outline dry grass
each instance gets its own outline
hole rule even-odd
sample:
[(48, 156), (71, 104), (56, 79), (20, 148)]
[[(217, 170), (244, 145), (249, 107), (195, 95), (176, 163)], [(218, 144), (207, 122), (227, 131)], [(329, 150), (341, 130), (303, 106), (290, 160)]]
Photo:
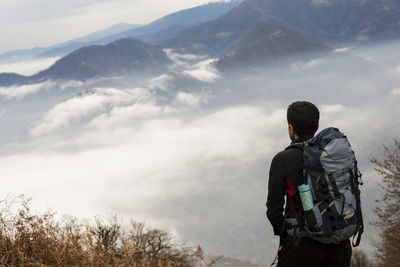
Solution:
[(351, 267), (373, 267), (375, 266), (374, 262), (370, 259), (369, 258), (365, 252), (359, 249), (354, 249), (352, 255), (351, 263)]
[(174, 242), (172, 237), (166, 232), (161, 230), (148, 228), (142, 223), (132, 222), (128, 225), (122, 225), (116, 217), (110, 219), (96, 218), (94, 224), (82, 223), (72, 217), (66, 217), (56, 220), (54, 212), (49, 212), (39, 215), (32, 214), (29, 207), (29, 201), (23, 197), (19, 197), (11, 201), (2, 201), (0, 213), (0, 266), (120, 266), (126, 266), (145, 267), (149, 266), (170, 267), (178, 267), (195, 266), (199, 260), (199, 253), (191, 248), (182, 246)]

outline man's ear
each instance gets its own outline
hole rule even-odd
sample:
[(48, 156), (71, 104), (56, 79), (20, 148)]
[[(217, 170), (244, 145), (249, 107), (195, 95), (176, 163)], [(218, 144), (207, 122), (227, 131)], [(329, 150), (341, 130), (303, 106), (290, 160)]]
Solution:
[(291, 140), (295, 140), (295, 139), (299, 138), (299, 137), (296, 132), (294, 128), (291, 124), (288, 125), (288, 129), (289, 135)]
[(289, 136), (291, 140), (294, 140), (294, 136), (295, 134), (293, 126), (290, 124), (288, 126), (288, 130)]
[(292, 135), (296, 134), (295, 133), (294, 128), (291, 124), (288, 125), (289, 131), (289, 133)]

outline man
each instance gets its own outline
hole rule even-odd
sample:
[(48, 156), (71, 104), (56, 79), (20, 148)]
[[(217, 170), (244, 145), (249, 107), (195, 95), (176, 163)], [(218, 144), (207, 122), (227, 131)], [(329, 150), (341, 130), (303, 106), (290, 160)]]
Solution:
[[(267, 205), (267, 216), (273, 227), (274, 234), (280, 236), (280, 248), (278, 252), (278, 267), (292, 266), (299, 267), (304, 266), (311, 267), (316, 266), (327, 267), (331, 266), (338, 267), (350, 266), (352, 250), (349, 239), (338, 244), (324, 244), (312, 239), (308, 237), (302, 237), (298, 243), (293, 237), (288, 235), (286, 230), (287, 226), (286, 220), (290, 219), (302, 217), (303, 211), (298, 189), (301, 183), (303, 176), (303, 151), (299, 148), (295, 146), (290, 146), (278, 154), (272, 159), (269, 175)], [(292, 103), (288, 108), (287, 116), (289, 136), (293, 144), (300, 143), (312, 138), (318, 129), (319, 125), (319, 111), (317, 107), (311, 103), (302, 101)]]

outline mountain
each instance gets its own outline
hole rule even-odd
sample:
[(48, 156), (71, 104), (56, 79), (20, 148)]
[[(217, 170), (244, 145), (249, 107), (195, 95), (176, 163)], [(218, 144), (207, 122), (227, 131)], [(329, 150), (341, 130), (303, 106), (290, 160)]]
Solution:
[(113, 41), (124, 38), (135, 38), (147, 42), (154, 42), (171, 38), (181, 31), (191, 27), (205, 22), (214, 20), (227, 12), (239, 4), (243, 0), (234, 0), (227, 2), (216, 2), (180, 11), (170, 14), (144, 26), (129, 24), (116, 24), (104, 30), (90, 34), (86, 36), (63, 43), (48, 47), (25, 50), (18, 50), (6, 52), (0, 55), (0, 61), (4, 62), (9, 61), (25, 60), (40, 57), (51, 57), (67, 55), (75, 50), (85, 46), (96, 45), (105, 45)]
[(28, 60), (34, 58), (38, 56), (42, 53), (46, 51), (46, 48), (40, 47), (34, 47), (36, 48), (28, 49), (23, 49), (8, 51), (1, 54), (0, 55), (0, 62), (6, 63), (11, 62), (15, 62), (24, 60)]
[(170, 38), (171, 38), (181, 31), (190, 27), (214, 20), (226, 13), (236, 6), (240, 4), (243, 0), (233, 0), (226, 2), (215, 2), (192, 8), (187, 9), (170, 14), (142, 27), (133, 29), (106, 37), (97, 42), (109, 42), (120, 38), (133, 37), (146, 42), (156, 42)]
[(258, 8), (252, 9), (248, 8), (245, 1), (226, 14), (213, 21), (196, 26), (182, 32), (173, 38), (162, 43), (160, 45), (166, 48), (173, 48), (179, 52), (184, 53), (203, 54), (207, 54), (214, 57), (221, 55), (233, 44), (247, 33), (257, 24), (262, 20), (262, 13)]
[[(56, 63), (51, 68), (31, 77), (29, 81), (44, 79), (85, 79), (97, 76), (119, 75), (144, 68), (154, 69), (157, 65), (151, 63), (151, 56), (142, 51), (151, 51), (150, 55), (155, 55), (155, 62), (159, 62), (162, 69), (169, 60), (161, 49), (171, 48), (181, 53), (204, 54), (218, 58), (217, 67), (221, 70), (242, 66), (253, 66), (277, 59), (323, 52), (331, 48), (338, 43), (370, 42), (395, 39), (400, 37), (400, 29), (398, 25), (400, 16), (400, 2), (391, 0), (245, 0), (238, 5), (239, 1), (214, 3), (174, 13), (148, 25), (103, 38), (94, 42), (101, 43), (127, 35), (135, 35), (148, 40), (158, 41), (151, 46), (135, 39), (136, 51), (128, 49), (131, 54), (124, 55), (136, 63), (129, 63), (118, 57), (120, 52), (111, 49), (114, 45), (96, 45), (79, 49)], [(2, 77), (3, 85), (27, 80), (23, 77), (5, 73)], [(73, 49), (85, 43), (69, 43), (67, 49)], [(231, 10), (214, 20), (199, 24), (218, 16), (229, 9)], [(159, 41), (174, 34), (181, 31), (169, 40)], [(148, 56), (141, 56), (141, 52)]]
[(111, 27), (107, 28), (107, 29), (92, 33), (80, 38), (75, 39), (66, 43), (66, 44), (74, 42), (84, 42), (89, 43), (87, 42), (92, 42), (105, 37), (111, 35), (118, 33), (123, 32), (127, 30), (138, 28), (142, 26), (143, 25), (134, 24), (121, 23), (113, 25)]
[(103, 30), (89, 34), (80, 38), (74, 39), (65, 43), (57, 45), (47, 49), (37, 56), (40, 57), (53, 57), (66, 55), (73, 51), (85, 46), (99, 39), (105, 38), (107, 36), (111, 35), (128, 30), (128, 29), (132, 29), (142, 26), (140, 25), (121, 23), (112, 25), (112, 26), (104, 30)]
[(216, 20), (189, 29), (180, 33), (175, 37), (163, 43), (163, 47), (174, 48), (183, 53), (205, 54), (216, 56), (227, 53), (233, 45), (252, 31), (259, 23), (266, 22), (276, 26), (293, 28), (299, 32), (303, 32), (331, 43), (349, 43), (358, 42), (362, 43), (400, 38), (400, 2), (388, 0), (268, 0), (246, 0), (238, 6)]
[(400, 38), (400, 29), (399, 25), (400, 17), (400, 2), (391, 0), (248, 0), (243, 3), (243, 8), (248, 8), (256, 6), (264, 13), (264, 17), (273, 22), (291, 26), (296, 29), (310, 34), (330, 42), (339, 43), (350, 43), (357, 42), (362, 43), (372, 41), (382, 41)]
[(34, 75), (28, 77), (15, 74), (0, 74), (0, 86), (7, 86), (18, 83), (33, 83), (45, 80), (56, 80), (60, 79), (67, 80), (85, 80), (90, 78), (99, 77), (116, 76), (130, 74), (142, 74), (148, 72), (154, 72), (165, 71), (167, 67), (171, 62), (164, 52), (159, 48), (136, 39), (130, 38), (115, 41), (105, 46), (94, 46), (84, 47), (75, 51), (67, 56), (59, 60), (49, 68)]
[(25, 49), (9, 51), (0, 54), (0, 62), (12, 62), (24, 60), (28, 60), (33, 59), (39, 57), (50, 57), (61, 56), (66, 55), (71, 52), (88, 44), (87, 43), (104, 37), (113, 34), (140, 26), (140, 25), (131, 24), (127, 24), (119, 23), (121, 24), (116, 24), (104, 30), (98, 31), (76, 39), (71, 40), (67, 42), (55, 45), (48, 47), (38, 47), (30, 49)]
[(10, 73), (0, 73), (0, 86), (11, 86), (15, 84), (22, 83), (24, 83), (27, 78), (26, 76), (18, 75), (20, 74)]
[(263, 64), (276, 59), (291, 58), (301, 55), (303, 57), (308, 54), (314, 54), (317, 52), (322, 52), (329, 49), (330, 45), (308, 34), (303, 33), (284, 26), (276, 26), (266, 22), (261, 22), (253, 28), (250, 32), (227, 51), (227, 54), (220, 58), (216, 65), (220, 69), (230, 69), (239, 66), (255, 66)]

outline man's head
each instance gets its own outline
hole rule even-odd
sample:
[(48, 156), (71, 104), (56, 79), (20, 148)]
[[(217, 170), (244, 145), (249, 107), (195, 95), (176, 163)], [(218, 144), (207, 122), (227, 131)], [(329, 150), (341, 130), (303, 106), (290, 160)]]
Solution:
[(318, 129), (319, 125), (319, 111), (317, 107), (310, 102), (302, 101), (298, 101), (293, 103), (288, 107), (287, 114), (287, 118), (289, 126), (289, 135), (292, 140), (301, 137), (312, 137)]

